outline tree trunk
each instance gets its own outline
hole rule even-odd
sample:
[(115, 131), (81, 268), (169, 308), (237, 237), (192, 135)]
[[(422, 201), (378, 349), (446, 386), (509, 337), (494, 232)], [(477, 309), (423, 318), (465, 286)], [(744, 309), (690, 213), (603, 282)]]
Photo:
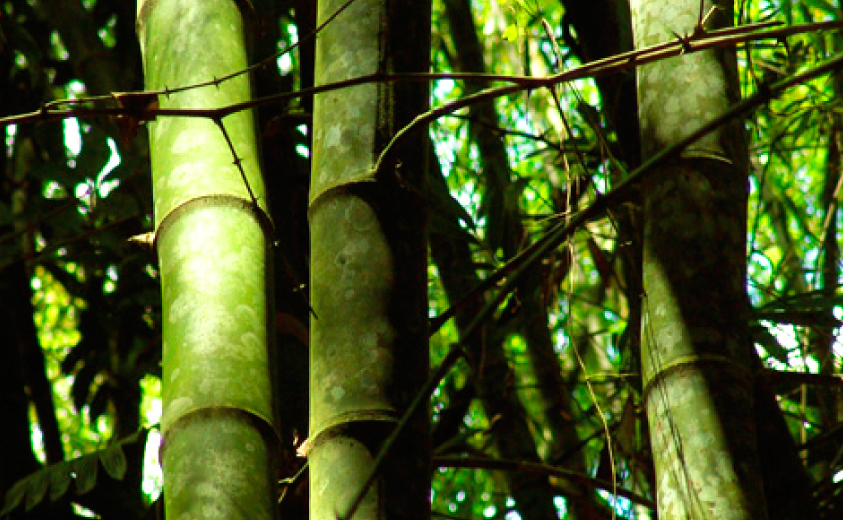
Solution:
[[(751, 356), (745, 300), (747, 165), (745, 138), (739, 121), (733, 121), (684, 150), (675, 160), (648, 176), (642, 187), (645, 219), (643, 271), (644, 302), (642, 326), (642, 374), (658, 488), (658, 513), (661, 520), (704, 518), (760, 520), (767, 516), (758, 468), (757, 443), (753, 419)], [(638, 68), (638, 90), (643, 156), (647, 157), (672, 144), (716, 116), (740, 98), (734, 49), (689, 54)], [(697, 24), (699, 3), (683, 0), (656, 3), (637, 0), (631, 2), (636, 47), (643, 47), (691, 33)], [(734, 17), (731, 2), (721, 1), (708, 28), (730, 26)], [(705, 15), (713, 4), (705, 2)]]
[[(163, 371), (162, 463), (165, 481), (164, 496), (168, 518), (268, 519), (274, 517), (274, 479), (271, 462), (275, 451), (269, 363), (268, 329), (271, 252), (265, 216), (266, 199), (258, 165), (258, 157), (251, 111), (241, 111), (222, 120), (235, 151), (231, 151), (220, 128), (208, 119), (162, 117), (150, 125), (156, 240), (162, 283)], [(138, 26), (148, 91), (209, 81), (247, 67), (241, 3), (230, 0), (160, 0), (139, 3)], [(159, 96), (161, 108), (217, 108), (250, 99), (249, 76), (243, 75), (212, 85)]]
[[(376, 173), (372, 170), (382, 150), (399, 129), (427, 108), (428, 90), (424, 83), (377, 83), (336, 90), (315, 96), (313, 122), (313, 156), (310, 199), (311, 259), (311, 303), (315, 316), (311, 319), (310, 418), (310, 483), (311, 519), (320, 520), (347, 514), (382, 444), (428, 376), (427, 313), (427, 245), (422, 194), (427, 159), (425, 130), (404, 137)], [(427, 72), (429, 59), (430, 3), (377, 0), (357, 0), (318, 34), (316, 53), (316, 84), (321, 85), (373, 73)], [(428, 518), (430, 485), (427, 407), (422, 407), (392, 450), (353, 518)], [(319, 24), (335, 13), (345, 2), (327, 1), (319, 4)]]

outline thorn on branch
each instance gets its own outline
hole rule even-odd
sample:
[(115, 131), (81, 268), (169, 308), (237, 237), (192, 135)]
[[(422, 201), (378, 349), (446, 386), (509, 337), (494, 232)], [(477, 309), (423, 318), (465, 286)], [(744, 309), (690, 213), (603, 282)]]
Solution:
[(711, 18), (717, 11), (722, 9), (722, 7), (718, 5), (714, 5), (707, 11), (705, 15), (702, 15), (703, 4), (701, 2), (700, 11), (700, 17), (696, 26), (690, 38), (700, 38), (706, 36), (707, 32), (705, 28)]
[(680, 52), (679, 56), (685, 55), (685, 52), (692, 52), (692, 47), (690, 39), (691, 37), (687, 36), (683, 37), (674, 31), (671, 31), (672, 35), (677, 39), (680, 44), (682, 48)]

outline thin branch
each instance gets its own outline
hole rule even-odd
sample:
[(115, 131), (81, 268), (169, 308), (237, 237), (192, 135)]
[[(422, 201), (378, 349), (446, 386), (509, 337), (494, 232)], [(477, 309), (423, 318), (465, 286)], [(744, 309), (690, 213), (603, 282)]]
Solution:
[(754, 40), (771, 38), (782, 39), (788, 36), (805, 32), (836, 28), (843, 28), (843, 21), (813, 23), (775, 29), (758, 31), (759, 28), (769, 27), (779, 23), (769, 22), (706, 32), (700, 35), (692, 35), (681, 41), (673, 40), (644, 48), (593, 61), (583, 66), (543, 78), (519, 78), (524, 83), (487, 89), (442, 105), (416, 117), (413, 121), (397, 132), (381, 153), (374, 167), (376, 173), (383, 166), (384, 160), (399, 139), (419, 126), (425, 125), (441, 117), (473, 104), (483, 102), (525, 90), (551, 87), (558, 83), (593, 77), (597, 77), (668, 58), (714, 48), (728, 47)]
[[(621, 72), (629, 68), (691, 52), (714, 48), (728, 47), (760, 39), (783, 39), (789, 36), (810, 32), (843, 28), (843, 21), (831, 21), (763, 30), (758, 30), (776, 26), (778, 22), (768, 22), (707, 32), (702, 35), (689, 37), (681, 42), (675, 40), (601, 59), (561, 73), (542, 78), (533, 77), (461, 73), (436, 74), (432, 73), (385, 74), (376, 73), (287, 93), (282, 93), (214, 109), (167, 109), (155, 108), (145, 111), (151, 120), (157, 116), (223, 118), (231, 114), (261, 106), (362, 84), (401, 81), (432, 81), (436, 80), (495, 81), (507, 82), (511, 85), (487, 89), (452, 102), (422, 114), (396, 135), (381, 155), (377, 167), (381, 165), (385, 154), (394, 146), (394, 142), (409, 130), (474, 103), (523, 91), (549, 87), (558, 83)], [(0, 127), (37, 121), (50, 121), (76, 117), (112, 117), (127, 114), (127, 109), (120, 107), (95, 108), (81, 107), (58, 111), (54, 107), (115, 100), (113, 96), (98, 96), (90, 98), (52, 101), (35, 112), (0, 118)], [(134, 94), (149, 94), (168, 95), (184, 88), (175, 88)], [(215, 79), (203, 85), (212, 85), (222, 80)]]
[[(546, 464), (504, 459), (456, 456), (435, 456), (433, 460), (436, 467), (451, 467), (485, 469), (518, 472), (561, 478), (579, 484), (607, 491), (613, 490), (612, 483), (576, 472)], [(652, 500), (631, 491), (619, 487), (614, 489), (613, 494), (626, 498), (633, 502), (655, 510), (655, 504)]]

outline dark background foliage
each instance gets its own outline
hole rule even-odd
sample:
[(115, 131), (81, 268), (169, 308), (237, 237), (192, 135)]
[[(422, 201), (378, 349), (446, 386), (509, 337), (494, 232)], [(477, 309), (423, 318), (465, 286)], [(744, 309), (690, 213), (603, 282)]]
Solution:
[[(159, 514), (141, 490), (141, 462), (153, 381), (160, 375), (160, 302), (154, 253), (126, 239), (152, 230), (148, 150), (143, 126), (134, 137), (114, 118), (88, 118), (4, 126), (5, 156), (0, 165), (0, 397), (0, 491), (29, 476), (33, 490), (10, 510), (13, 517), (71, 518), (80, 515), (73, 502), (108, 518), (144, 518)], [(520, 518), (545, 517), (564, 511), (577, 518), (610, 518), (611, 507), (630, 518), (652, 506), (654, 484), (637, 369), (640, 311), (640, 219), (635, 198), (590, 225), (525, 276), (465, 346), (467, 355), (439, 386), (432, 403), (436, 457), (463, 456), (484, 470), (443, 461), (434, 474), (433, 511), (460, 518), (514, 518), (510, 497), (517, 497)], [(434, 361), (440, 360), (491, 296), (473, 289), (563, 217), (587, 205), (640, 162), (634, 77), (631, 71), (558, 89), (522, 94), (475, 106), (431, 124), (432, 151), (430, 179), (431, 316), (460, 301), (459, 311), (430, 342)], [(841, 511), (840, 336), (841, 303), (840, 276), (841, 89), (839, 76), (810, 83), (756, 110), (746, 123), (752, 139), (748, 293), (754, 309), (752, 325), (758, 350), (781, 409), (759, 411), (762, 426), (770, 417), (785, 420), (811, 475), (813, 499), (826, 519)], [(143, 90), (133, 2), (61, 0), (0, 1), (0, 117), (36, 111), (49, 101)], [(633, 48), (625, 3), (611, 0), (507, 3), (446, 0), (434, 3), (433, 71), (545, 75)], [(308, 249), (307, 207), (310, 97), (262, 105), (257, 116), (276, 238), (275, 283), (279, 412), (286, 477), (301, 465), (294, 452), (307, 436)], [(267, 58), (301, 40), (295, 51), (252, 73), (256, 97), (312, 87), (315, 5), (303, 0), (257, 1), (252, 34), (255, 59)], [(770, 81), (814, 64), (843, 47), (837, 32), (826, 31), (793, 38), (788, 45), (760, 43), (739, 50), (745, 95)], [(808, 0), (796, 4), (744, 2), (740, 21), (778, 20), (789, 24), (839, 18), (839, 6)], [(477, 82), (439, 81), (432, 87), (434, 105), (487, 86)], [(289, 514), (302, 515), (301, 483), (281, 501)], [(608, 499), (606, 481), (632, 492), (620, 500)], [(516, 460), (545, 465), (534, 471), (515, 466)], [(568, 470), (568, 477), (548, 476), (549, 467)], [(773, 448), (784, 441), (761, 429)], [(488, 468), (491, 454), (501, 466)]]

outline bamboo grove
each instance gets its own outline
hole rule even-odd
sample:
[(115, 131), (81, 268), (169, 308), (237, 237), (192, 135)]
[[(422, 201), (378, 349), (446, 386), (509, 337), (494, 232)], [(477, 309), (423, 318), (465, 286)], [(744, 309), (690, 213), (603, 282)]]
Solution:
[(0, 118), (6, 150), (0, 185), (0, 317), (4, 339), (0, 372), (2, 518), (448, 519), (834, 519), (843, 511), (841, 234), (843, 7), (826, 1), (524, 0), (515, 1), (277, 0), (5, 0), (0, 3)]

